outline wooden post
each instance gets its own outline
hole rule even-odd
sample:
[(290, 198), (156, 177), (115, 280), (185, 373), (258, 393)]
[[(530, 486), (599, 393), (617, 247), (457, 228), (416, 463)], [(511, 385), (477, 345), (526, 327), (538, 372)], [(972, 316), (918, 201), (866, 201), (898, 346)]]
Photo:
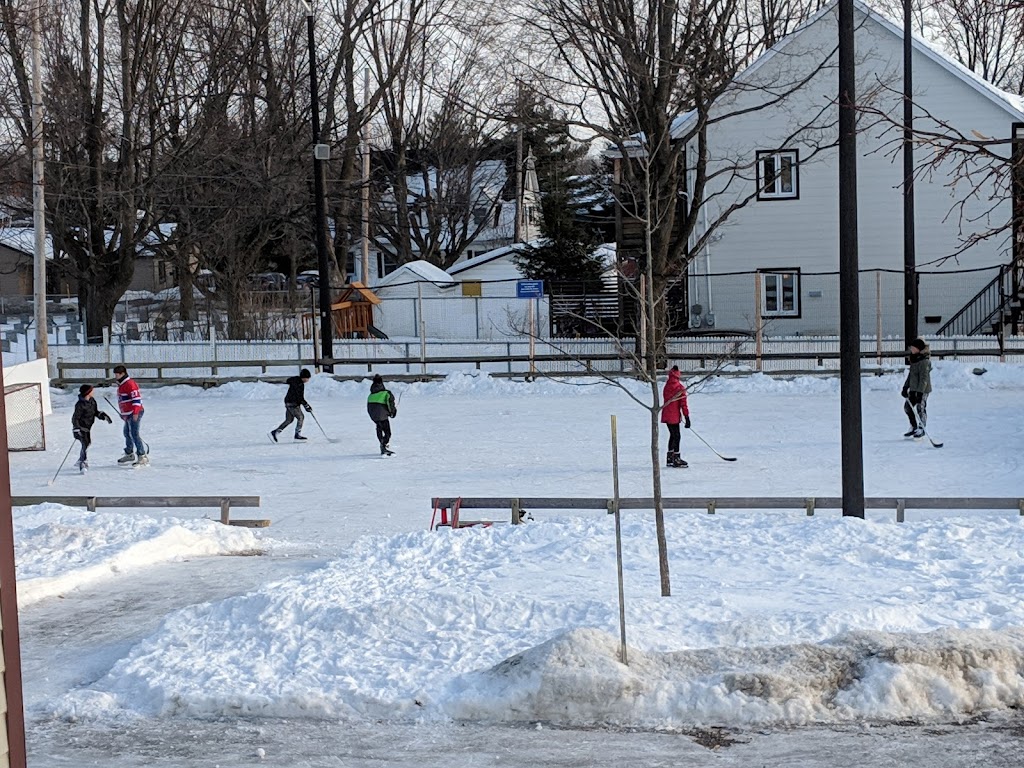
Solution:
[(425, 375), (427, 371), (425, 359), (426, 357), (426, 336), (425, 319), (423, 313), (422, 283), (417, 282), (417, 291), (418, 295), (417, 300), (419, 320), (420, 346), (421, 373)]
[(530, 376), (534, 377), (536, 370), (534, 358), (535, 354), (536, 320), (535, 308), (536, 300), (532, 298), (528, 300), (529, 304), (530, 325), (529, 340), (529, 359), (530, 357), (529, 368)]
[(89, 497), (87, 503), (87, 510), (90, 512), (95, 512), (97, 509), (97, 501), (96, 497)]
[(881, 272), (876, 270), (876, 347), (877, 363), (880, 369), (883, 365), (882, 348), (882, 310), (881, 287)]
[(230, 525), (230, 498), (222, 498), (220, 501), (221, 519), (221, 523), (225, 525)]
[(513, 525), (517, 525), (521, 524), (521, 515), (520, 502), (518, 498), (513, 498), (511, 505), (511, 522)]
[(762, 276), (760, 272), (755, 272), (755, 369), (760, 372), (762, 369), (763, 328), (761, 308)]
[(626, 631), (624, 597), (624, 585), (621, 528), (621, 519), (619, 505), (620, 494), (619, 481), (617, 439), (617, 419), (616, 415), (611, 415), (611, 434), (613, 477), (613, 497), (611, 504), (615, 519), (616, 552), (619, 608), (620, 634), (620, 662), (628, 666)]
[(638, 367), (643, 371), (647, 357), (646, 345), (647, 333), (646, 292), (647, 289), (645, 275), (640, 275), (640, 322)]
[(901, 523), (905, 522), (905, 501), (902, 499), (897, 499), (896, 510), (896, 522)]
[(809, 517), (814, 515), (815, 507), (815, 498), (808, 498), (805, 502), (806, 515)]

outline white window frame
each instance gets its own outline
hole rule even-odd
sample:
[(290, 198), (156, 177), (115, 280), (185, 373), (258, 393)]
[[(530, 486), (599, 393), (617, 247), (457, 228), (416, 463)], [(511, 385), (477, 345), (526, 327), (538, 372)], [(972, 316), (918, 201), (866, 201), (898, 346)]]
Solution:
[[(799, 158), (797, 150), (781, 150), (769, 152), (757, 152), (757, 166), (758, 200), (782, 200), (799, 199)], [(784, 168), (787, 161), (789, 165), (789, 189), (785, 189), (785, 172)], [(772, 162), (771, 180), (769, 181), (765, 172), (765, 166), (768, 161)]]
[[(773, 269), (771, 270), (759, 270), (761, 282), (761, 311), (762, 317), (797, 318), (801, 317), (800, 290), (800, 269)], [(789, 300), (787, 305), (787, 282), (789, 282), (788, 296)]]

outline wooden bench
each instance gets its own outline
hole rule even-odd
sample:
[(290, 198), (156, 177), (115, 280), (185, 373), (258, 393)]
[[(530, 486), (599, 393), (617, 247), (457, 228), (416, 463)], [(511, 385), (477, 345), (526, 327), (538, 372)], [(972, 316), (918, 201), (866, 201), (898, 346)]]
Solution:
[[(467, 509), (496, 509), (509, 510), (511, 524), (519, 524), (528, 510), (603, 510), (611, 514), (615, 512), (616, 500), (609, 497), (433, 497), (432, 501), (435, 517), (439, 510), (445, 512), (449, 509), (461, 511)], [(726, 509), (783, 510), (803, 509), (807, 516), (813, 516), (816, 509), (842, 510), (842, 497), (666, 497), (661, 500), (665, 510), (690, 509), (703, 509), (709, 514)], [(895, 510), (896, 522), (904, 522), (906, 509), (945, 510), (1016, 510), (1024, 517), (1024, 498), (1009, 497), (869, 497), (865, 500), (865, 509)], [(619, 498), (617, 505), (619, 510), (642, 510), (654, 508), (654, 497)], [(462, 525), (451, 525), (452, 528), (468, 527), (467, 522), (481, 523), (484, 521), (461, 521)], [(432, 516), (431, 529), (436, 529)]]
[(60, 496), (12, 496), (12, 506), (28, 506), (46, 503), (55, 503), (76, 507), (84, 507), (92, 511), (101, 508), (183, 508), (210, 507), (220, 509), (220, 520), (221, 524), (255, 528), (269, 527), (270, 519), (231, 519), (230, 514), (231, 507), (260, 508), (260, 496), (194, 496), (146, 497)]

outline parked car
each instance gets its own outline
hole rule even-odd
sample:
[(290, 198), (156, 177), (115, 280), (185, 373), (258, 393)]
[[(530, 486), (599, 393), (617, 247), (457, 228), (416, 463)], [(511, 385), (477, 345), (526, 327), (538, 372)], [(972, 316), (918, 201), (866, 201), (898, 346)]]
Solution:
[(259, 274), (259, 285), (263, 290), (282, 291), (287, 289), (287, 278), (284, 274), (277, 272), (268, 272)]
[(315, 287), (319, 286), (319, 270), (307, 270), (298, 274), (296, 278), (296, 285), (302, 288)]

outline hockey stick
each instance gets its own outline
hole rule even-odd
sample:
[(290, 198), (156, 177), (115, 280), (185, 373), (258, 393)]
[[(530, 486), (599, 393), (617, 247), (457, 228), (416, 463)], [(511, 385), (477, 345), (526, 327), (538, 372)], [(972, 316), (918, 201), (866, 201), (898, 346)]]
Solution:
[(72, 443), (60, 465), (54, 475), (52, 479), (47, 482), (48, 486), (52, 486), (55, 482), (60, 472), (61, 471), (77, 441), (77, 439), (72, 442)]
[(714, 453), (720, 458), (726, 461), (733, 462), (737, 461), (737, 457), (728, 457), (721, 454), (716, 450), (703, 438), (691, 428), (689, 431), (710, 449)]
[(328, 436), (320, 424), (318, 420), (312, 410), (310, 410), (309, 413), (325, 438), (329, 443), (337, 443), (338, 441)]
[(923, 436), (927, 437), (931, 445), (936, 448), (940, 448), (944, 446), (944, 442), (940, 442), (933, 439), (927, 432), (924, 424), (920, 422), (920, 417), (921, 415), (917, 410), (914, 404), (910, 402), (909, 398), (905, 398), (906, 402), (911, 409), (918, 417), (918, 421), (919, 427), (924, 434)]

